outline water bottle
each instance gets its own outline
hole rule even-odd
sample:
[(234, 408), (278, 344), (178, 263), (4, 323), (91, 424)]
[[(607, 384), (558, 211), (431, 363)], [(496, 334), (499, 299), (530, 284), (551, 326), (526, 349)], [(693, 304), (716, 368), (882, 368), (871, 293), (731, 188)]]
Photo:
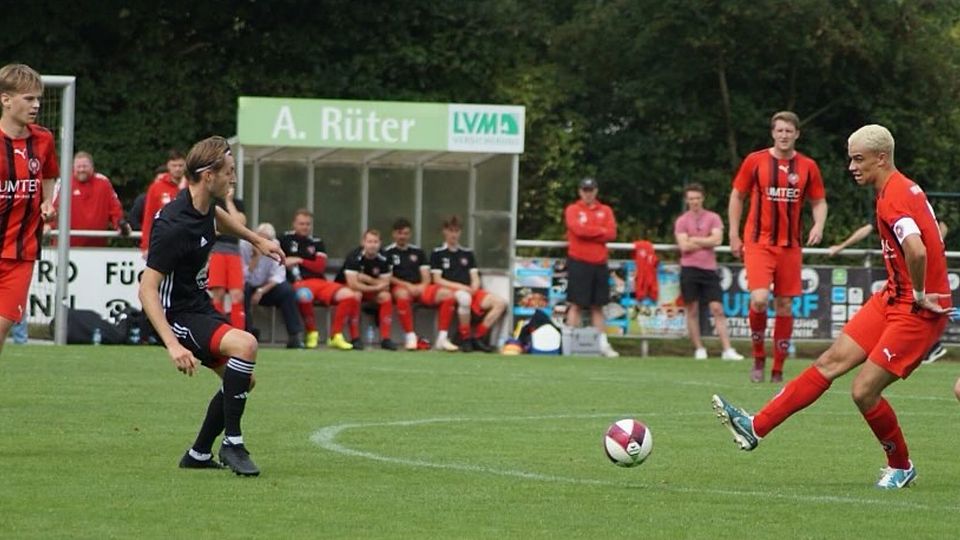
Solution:
[(102, 334), (100, 329), (99, 327), (94, 329), (92, 337), (92, 344), (96, 346), (96, 345), (100, 345), (102, 341)]
[(368, 325), (366, 333), (366, 344), (371, 345), (375, 343), (375, 331), (373, 325)]
[(140, 343), (140, 326), (133, 326), (130, 331), (129, 340), (130, 344), (137, 345)]

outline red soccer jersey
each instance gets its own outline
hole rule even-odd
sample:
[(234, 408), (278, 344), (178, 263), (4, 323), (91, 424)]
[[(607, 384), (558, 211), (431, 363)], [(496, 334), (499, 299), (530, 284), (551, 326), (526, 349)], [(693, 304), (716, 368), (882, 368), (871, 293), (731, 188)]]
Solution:
[[(84, 182), (79, 181), (74, 175), (72, 179), (72, 193), (70, 213), (70, 224), (71, 230), (105, 230), (108, 226), (115, 230), (123, 218), (123, 209), (109, 178), (99, 173), (94, 173)], [(108, 243), (107, 238), (81, 237), (71, 237), (70, 243), (71, 247), (105, 247)], [(54, 206), (59, 207), (59, 196)]]
[(928, 293), (938, 293), (946, 295), (945, 300), (949, 302), (949, 290), (944, 243), (933, 211), (922, 189), (914, 182), (898, 171), (892, 174), (876, 197), (876, 219), (888, 277), (883, 294), (891, 295), (899, 303), (914, 303), (913, 291), (914, 285), (911, 280), (901, 243), (909, 234), (919, 232), (926, 250), (926, 264), (925, 283), (917, 284), (919, 289), (925, 287)]
[(141, 229), (142, 234), (140, 246), (142, 251), (147, 251), (150, 244), (150, 235), (152, 224), (157, 213), (168, 203), (175, 199), (179, 191), (179, 185), (172, 180), (169, 173), (162, 173), (156, 177), (154, 181), (149, 188), (145, 199), (144, 206), (143, 221)]
[(791, 159), (779, 159), (773, 156), (769, 148), (751, 153), (746, 157), (733, 181), (733, 188), (742, 193), (750, 195), (750, 207), (744, 230), (743, 238), (745, 243), (763, 244), (787, 247), (801, 246), (802, 223), (801, 216), (804, 199), (819, 200), (826, 196), (820, 169), (814, 160), (798, 152)]
[(43, 196), (42, 180), (59, 178), (59, 169), (53, 136), (47, 129), (31, 123), (28, 127), (28, 137), (14, 140), (3, 134), (4, 149), (0, 153), (0, 243), (0, 258), (27, 261), (36, 260), (39, 256), (42, 231), (40, 208)]

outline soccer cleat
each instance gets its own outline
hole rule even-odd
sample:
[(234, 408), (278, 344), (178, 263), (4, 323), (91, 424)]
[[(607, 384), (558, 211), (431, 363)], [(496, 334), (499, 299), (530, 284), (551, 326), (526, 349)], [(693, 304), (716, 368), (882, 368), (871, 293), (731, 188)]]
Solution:
[(909, 469), (898, 469), (890, 467), (881, 468), (881, 477), (876, 485), (880, 489), (899, 489), (911, 486), (916, 481), (917, 472), (911, 460)]
[(386, 350), (395, 351), (399, 348), (391, 339), (387, 338), (381, 341), (380, 345), (381, 349)]
[(617, 358), (620, 356), (619, 352), (612, 348), (609, 344), (604, 344), (606, 345), (601, 345), (600, 349), (601, 355), (607, 358)]
[(734, 437), (734, 441), (739, 445), (742, 450), (751, 451), (757, 447), (761, 438), (757, 436), (753, 429), (753, 418), (740, 408), (734, 406), (718, 395), (712, 395), (712, 402), (713, 407), (721, 421), (730, 431)]
[(329, 348), (333, 348), (341, 350), (351, 350), (355, 348), (354, 345), (347, 341), (344, 337), (342, 333), (337, 333), (327, 340), (327, 345)]
[(430, 342), (426, 339), (420, 336), (417, 341), (417, 350), (429, 350), (432, 348)]
[(306, 348), (311, 349), (317, 348), (319, 339), (319, 332), (315, 330), (307, 332), (304, 342)]
[(355, 338), (350, 342), (352, 346), (353, 351), (354, 350), (362, 350), (364, 349), (364, 345), (361, 339), (359, 338)]
[(466, 353), (470, 353), (474, 351), (473, 344), (473, 340), (469, 338), (464, 338), (459, 346), (459, 351)]
[(405, 344), (404, 348), (409, 351), (413, 351), (418, 350), (418, 339), (416, 335), (412, 333), (406, 336), (405, 340)]
[(705, 348), (701, 347), (695, 350), (694, 357), (695, 360), (707, 360), (708, 356), (708, 354)]
[(496, 350), (488, 344), (483, 340), (479, 338), (473, 338), (472, 341), (473, 349), (481, 352), (490, 353)]
[(760, 383), (764, 382), (765, 375), (764, 374), (764, 368), (754, 367), (751, 371), (750, 378), (751, 382)]
[(260, 470), (250, 458), (249, 454), (244, 445), (224, 445), (222, 444), (219, 451), (219, 456), (222, 463), (236, 474), (240, 476), (259, 476)]
[(286, 346), (287, 349), (304, 349), (305, 345), (302, 338), (304, 337), (300, 333), (289, 336)]
[(226, 468), (223, 465), (212, 458), (205, 460), (198, 460), (192, 457), (188, 451), (181, 459), (179, 463), (179, 468), (186, 469), (212, 469), (217, 470)]
[(782, 383), (783, 381), (783, 376), (782, 372), (772, 371), (771, 373), (770, 382), (773, 383)]
[(438, 339), (435, 348), (440, 351), (451, 352), (457, 352), (461, 349), (457, 345), (453, 344), (449, 339), (443, 338), (445, 339)]
[(733, 348), (728, 348), (721, 353), (721, 359), (725, 361), (739, 361), (744, 360), (744, 356), (739, 353)]
[(942, 343), (938, 341), (931, 349), (926, 356), (922, 361), (923, 364), (928, 364), (932, 363), (941, 358), (946, 354), (946, 350)]

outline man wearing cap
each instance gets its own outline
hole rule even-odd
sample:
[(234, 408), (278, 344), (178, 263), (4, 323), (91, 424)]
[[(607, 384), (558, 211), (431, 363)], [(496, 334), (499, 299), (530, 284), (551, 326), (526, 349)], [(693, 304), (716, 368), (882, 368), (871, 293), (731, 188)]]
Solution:
[(583, 178), (579, 184), (579, 200), (569, 205), (565, 210), (565, 221), (567, 229), (568, 250), (567, 265), (568, 274), (567, 297), (568, 302), (567, 325), (577, 328), (581, 325), (581, 309), (589, 308), (592, 325), (600, 332), (600, 346), (602, 354), (607, 357), (616, 357), (620, 355), (612, 348), (607, 340), (605, 319), (602, 308), (609, 300), (609, 278), (607, 242), (616, 239), (616, 221), (612, 208), (597, 201), (598, 184), (593, 178)]

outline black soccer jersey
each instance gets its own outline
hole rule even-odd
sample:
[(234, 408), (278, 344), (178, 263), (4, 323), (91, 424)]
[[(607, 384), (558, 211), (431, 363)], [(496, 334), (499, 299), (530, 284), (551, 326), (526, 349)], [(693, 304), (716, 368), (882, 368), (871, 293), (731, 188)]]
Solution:
[[(300, 257), (306, 261), (315, 261), (321, 258), (325, 259), (327, 257), (324, 243), (322, 239), (311, 236), (305, 236), (289, 231), (280, 238), (280, 246), (286, 256)], [(293, 283), (302, 279), (313, 278), (327, 279), (323, 273), (311, 270), (307, 265), (302, 264), (292, 266), (287, 268), (287, 280)]]
[(160, 287), (161, 304), (165, 311), (175, 313), (207, 310), (212, 304), (207, 291), (207, 274), (209, 255), (215, 239), (215, 207), (211, 205), (207, 214), (202, 214), (194, 207), (189, 189), (183, 189), (172, 202), (163, 207), (153, 224), (150, 237), (147, 266), (165, 275)]
[(369, 258), (363, 255), (362, 247), (358, 247), (354, 249), (345, 257), (343, 265), (337, 276), (336, 281), (342, 283), (346, 283), (345, 272), (355, 272), (365, 274), (374, 278), (378, 278), (391, 275), (392, 269), (386, 257), (382, 253), (377, 253), (375, 257)]
[(444, 245), (434, 249), (431, 255), (430, 266), (432, 271), (440, 271), (443, 279), (467, 285), (471, 285), (470, 270), (477, 267), (474, 255), (472, 250), (461, 246), (455, 250), (451, 250), (448, 246)]
[(422, 268), (429, 268), (429, 262), (423, 250), (414, 245), (408, 245), (402, 249), (394, 243), (386, 247), (383, 252), (389, 263), (391, 264), (393, 276), (410, 283), (420, 283), (422, 278), (421, 271)]

